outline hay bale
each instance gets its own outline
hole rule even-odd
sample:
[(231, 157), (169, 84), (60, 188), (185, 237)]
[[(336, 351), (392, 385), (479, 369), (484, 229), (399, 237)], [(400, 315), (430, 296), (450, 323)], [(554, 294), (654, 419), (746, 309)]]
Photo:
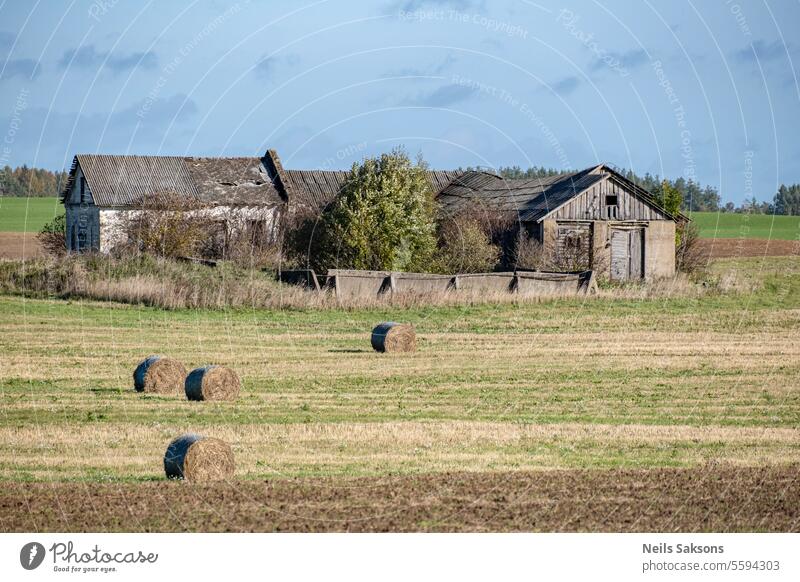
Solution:
[(135, 391), (141, 392), (163, 394), (182, 394), (186, 372), (185, 366), (179, 361), (161, 356), (154, 355), (148, 357), (138, 365), (133, 374)]
[(195, 369), (186, 377), (184, 389), (188, 400), (235, 400), (240, 394), (240, 381), (236, 373), (231, 369), (221, 366), (208, 366)]
[(232, 448), (225, 442), (215, 438), (210, 438), (195, 434), (185, 434), (176, 438), (169, 444), (164, 457), (164, 467), (167, 478), (183, 479), (199, 482), (223, 480), (233, 478), (235, 466)]
[(377, 325), (372, 332), (371, 341), (373, 349), (379, 352), (412, 352), (416, 350), (416, 335), (413, 325), (393, 322), (385, 322)]

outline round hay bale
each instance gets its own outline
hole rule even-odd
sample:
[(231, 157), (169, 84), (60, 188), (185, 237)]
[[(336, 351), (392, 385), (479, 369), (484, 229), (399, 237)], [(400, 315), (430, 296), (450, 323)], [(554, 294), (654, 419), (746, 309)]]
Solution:
[(162, 394), (180, 394), (182, 390), (187, 371), (184, 365), (179, 361), (161, 356), (155, 355), (148, 357), (138, 365), (133, 374), (135, 390), (139, 392)]
[(208, 366), (195, 369), (185, 379), (185, 392), (188, 400), (235, 400), (240, 394), (240, 381), (236, 373), (231, 369), (221, 366)]
[(372, 332), (371, 341), (373, 349), (379, 352), (412, 352), (416, 350), (416, 335), (413, 325), (393, 322), (385, 322), (377, 325)]
[(233, 477), (235, 468), (233, 452), (229, 444), (219, 439), (206, 437), (195, 434), (185, 434), (171, 441), (166, 451), (164, 458), (164, 467), (167, 478), (182, 479), (199, 482), (225, 480)]

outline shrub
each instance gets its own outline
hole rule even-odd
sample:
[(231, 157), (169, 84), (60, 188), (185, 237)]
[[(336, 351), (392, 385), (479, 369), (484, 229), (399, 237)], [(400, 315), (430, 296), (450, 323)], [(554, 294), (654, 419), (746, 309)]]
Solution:
[(545, 256), (542, 243), (525, 233), (521, 231), (518, 235), (515, 248), (514, 261), (516, 269), (535, 270), (544, 270), (545, 266)]
[(60, 214), (44, 225), (38, 233), (37, 238), (40, 243), (47, 253), (56, 257), (63, 256), (66, 252), (66, 215)]
[(492, 243), (483, 226), (473, 216), (458, 216), (442, 223), (439, 228), (439, 249), (438, 258), (436, 262), (437, 270), (444, 273), (475, 273), (491, 271), (495, 268), (500, 258), (501, 252), (500, 247)]
[(697, 273), (703, 271), (707, 267), (708, 261), (708, 257), (701, 247), (701, 243), (699, 227), (695, 224), (691, 222), (686, 222), (678, 225), (677, 233), (678, 243), (676, 246), (676, 269), (680, 272), (691, 274)]
[(200, 213), (206, 206), (196, 201), (180, 198), (169, 203), (153, 202), (144, 203), (135, 211), (128, 214), (121, 225), (124, 242), (116, 248), (119, 254), (144, 253), (162, 257), (184, 257), (200, 254), (218, 242), (220, 232), (215, 232), (214, 223)]

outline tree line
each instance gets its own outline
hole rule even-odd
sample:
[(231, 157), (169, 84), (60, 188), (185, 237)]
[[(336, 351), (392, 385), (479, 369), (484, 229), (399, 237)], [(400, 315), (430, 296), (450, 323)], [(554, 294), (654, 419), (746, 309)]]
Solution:
[(39, 168), (32, 168), (24, 165), (12, 169), (10, 166), (5, 166), (0, 173), (0, 196), (15, 197), (54, 197), (59, 196), (60, 192), (68, 177), (68, 171), (54, 172)]

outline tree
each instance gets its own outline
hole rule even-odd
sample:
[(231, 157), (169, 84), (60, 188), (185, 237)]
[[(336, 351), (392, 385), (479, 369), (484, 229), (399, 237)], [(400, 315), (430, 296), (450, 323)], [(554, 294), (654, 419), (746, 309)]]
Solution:
[(680, 211), (683, 201), (683, 197), (681, 192), (677, 186), (673, 185), (666, 179), (662, 181), (658, 200), (664, 209), (671, 215), (676, 216)]
[(311, 259), (316, 269), (325, 269), (334, 267), (358, 269), (410, 271), (429, 269), (437, 248), (434, 198), (427, 177), (427, 166), (420, 158), (415, 165), (401, 148), (376, 158), (365, 158), (361, 164), (354, 164), (339, 196), (324, 213), (321, 222), (321, 239), (313, 246), (318, 250)]
[(788, 186), (782, 184), (774, 197), (774, 210), (775, 214), (784, 215), (800, 215), (800, 184), (795, 184)]

